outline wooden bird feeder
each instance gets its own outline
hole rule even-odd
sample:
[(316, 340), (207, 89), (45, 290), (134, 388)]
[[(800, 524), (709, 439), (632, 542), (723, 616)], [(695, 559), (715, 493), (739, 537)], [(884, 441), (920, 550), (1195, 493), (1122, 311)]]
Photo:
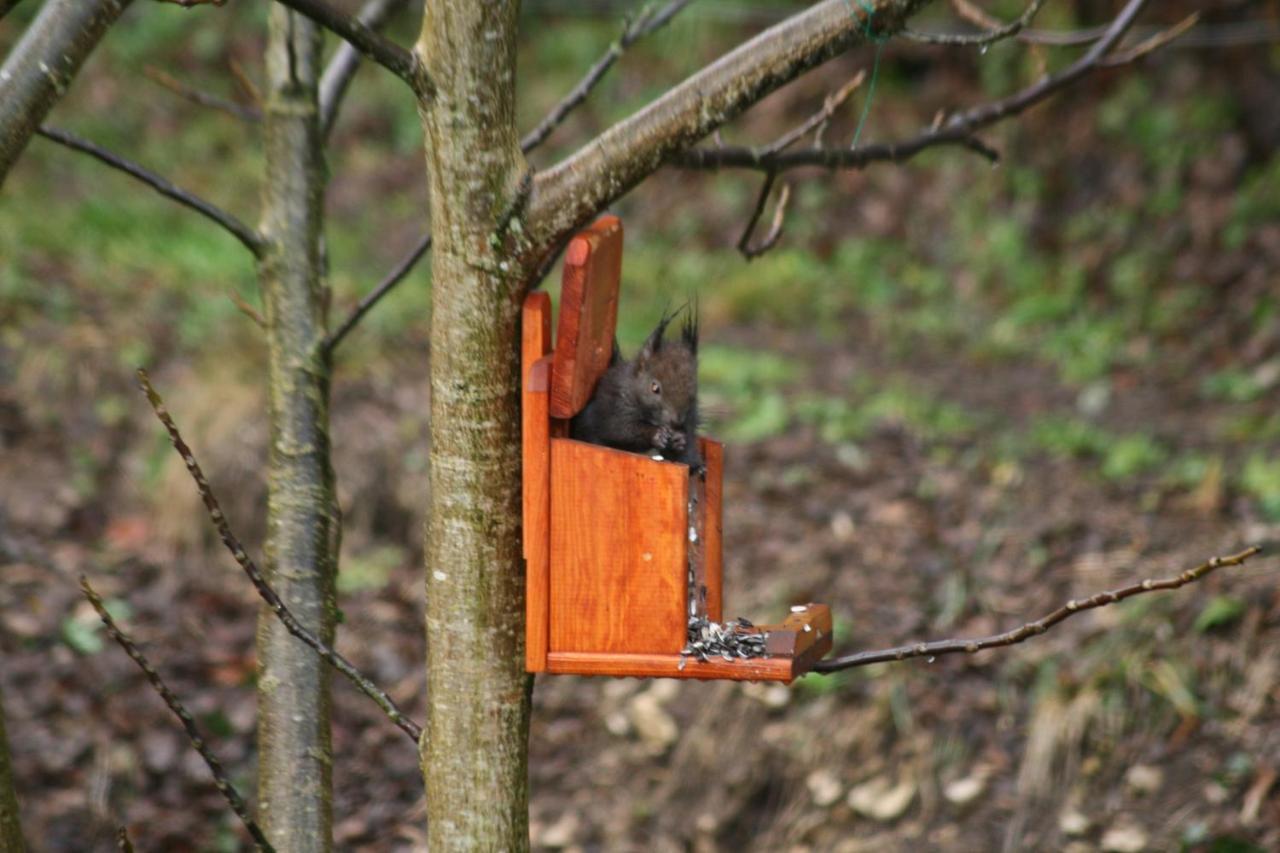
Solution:
[(766, 656), (731, 660), (683, 655), (691, 616), (722, 622), (722, 444), (700, 437), (706, 476), (691, 476), (687, 465), (568, 439), (569, 420), (585, 406), (610, 358), (615, 333), (623, 242), (621, 222), (608, 215), (572, 239), (565, 256), (558, 334), (552, 351), (550, 298), (543, 292), (530, 293), (523, 306), (522, 352), (523, 512), (527, 589), (526, 669), (530, 672), (619, 676), (792, 681), (832, 648), (832, 623), (828, 607), (814, 604), (795, 607), (783, 623), (754, 628), (765, 635)]

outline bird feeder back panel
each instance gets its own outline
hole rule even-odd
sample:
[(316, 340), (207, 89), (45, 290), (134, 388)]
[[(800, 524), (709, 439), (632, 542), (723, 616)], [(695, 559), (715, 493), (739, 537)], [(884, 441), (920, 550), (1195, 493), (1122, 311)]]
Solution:
[(607, 368), (611, 357), (616, 327), (623, 243), (621, 222), (614, 216), (604, 216), (588, 229), (575, 236), (566, 250), (562, 282), (560, 316), (550, 390), (550, 413), (553, 418), (568, 419), (580, 412), (592, 395), (597, 381)]
[(785, 622), (752, 630), (765, 635), (766, 657), (700, 660), (683, 654), (691, 615), (722, 622), (722, 445), (706, 437), (699, 440), (706, 471), (692, 477), (687, 465), (568, 439), (569, 420), (583, 408), (608, 365), (614, 341), (621, 267), (622, 227), (616, 217), (606, 216), (575, 237), (566, 251), (557, 340), (552, 353), (550, 298), (539, 291), (527, 296), (522, 313), (522, 395), (523, 509), (527, 612), (526, 667), (527, 671), (595, 675), (792, 681), (831, 648), (831, 617), (825, 605), (796, 607)]

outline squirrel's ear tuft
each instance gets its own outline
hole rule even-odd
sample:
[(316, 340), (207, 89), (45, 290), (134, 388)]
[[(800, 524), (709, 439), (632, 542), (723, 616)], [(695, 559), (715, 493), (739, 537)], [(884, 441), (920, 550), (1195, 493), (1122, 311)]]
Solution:
[(622, 362), (623, 359), (616, 335), (613, 340), (610, 360), (608, 364), (609, 367), (613, 367)]
[(658, 324), (644, 342), (636, 358), (637, 365), (646, 363), (661, 349), (666, 328), (674, 317), (674, 313), (664, 313)]
[(687, 311), (682, 328), (682, 340), (690, 349), (693, 353), (697, 354), (699, 330), (698, 305), (696, 295), (692, 303), (686, 303)]

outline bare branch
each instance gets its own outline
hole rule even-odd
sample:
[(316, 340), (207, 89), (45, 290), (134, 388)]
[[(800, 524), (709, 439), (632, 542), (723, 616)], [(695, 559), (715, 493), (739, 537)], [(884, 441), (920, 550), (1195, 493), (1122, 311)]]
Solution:
[[(325, 69), (319, 84), (319, 100), (320, 122), (323, 135), (327, 137), (331, 131), (348, 87), (358, 68), (363, 54), (349, 42), (344, 41), (337, 49)], [(406, 0), (368, 0), (356, 15), (358, 21), (373, 31), (379, 31), (395, 12), (404, 7)]]
[(964, 20), (984, 30), (996, 29), (1002, 26), (1000, 21), (969, 0), (949, 0), (949, 4), (955, 13)]
[(1032, 0), (1019, 18), (1006, 25), (998, 25), (991, 19), (992, 23), (984, 25), (990, 28), (978, 34), (954, 34), (919, 32), (906, 27), (901, 35), (912, 40), (931, 44), (984, 46), (1015, 36), (1028, 26), (1047, 0)]
[(37, 15), (0, 66), (0, 185), (51, 108), (67, 90), (84, 61), (132, 0), (46, 0)]
[(260, 115), (264, 109), (265, 100), (260, 89), (246, 69), (235, 59), (229, 59), (228, 66), (233, 78), (243, 93), (251, 102)]
[(786, 149), (812, 131), (816, 131), (815, 142), (819, 141), (826, 127), (833, 115), (863, 83), (866, 76), (865, 70), (860, 70), (851, 80), (835, 92), (827, 96), (822, 108), (796, 127), (785, 133), (764, 149), (768, 153), (776, 153)]
[(945, 640), (907, 645), (889, 649), (857, 653), (818, 662), (813, 668), (813, 672), (826, 673), (878, 663), (959, 653), (971, 654), (985, 649), (1013, 645), (1043, 633), (1057, 624), (1078, 613), (1105, 606), (1138, 595), (1159, 590), (1172, 590), (1200, 580), (1222, 567), (1240, 565), (1261, 551), (1261, 547), (1253, 546), (1233, 555), (1213, 558), (1174, 577), (1144, 580), (1118, 589), (1099, 593), (1084, 599), (1074, 599), (1043, 617), (1003, 633), (979, 638)]
[(827, 148), (771, 154), (764, 150), (744, 147), (698, 148), (673, 156), (670, 163), (684, 168), (701, 169), (742, 168), (778, 172), (805, 166), (813, 166), (831, 169), (857, 169), (876, 161), (903, 162), (928, 148), (940, 145), (961, 145), (989, 158), (995, 158), (996, 152), (974, 136), (977, 131), (1000, 120), (1020, 113), (1104, 65), (1108, 53), (1121, 39), (1145, 4), (1146, 0), (1130, 0), (1103, 36), (1080, 59), (1056, 74), (1046, 75), (1034, 84), (1011, 96), (958, 113), (905, 141), (864, 145), (853, 148)]
[(267, 322), (260, 312), (244, 299), (245, 298), (233, 287), (228, 290), (228, 297), (239, 310), (260, 328), (265, 330), (268, 326)]
[(750, 240), (764, 209), (776, 179), (776, 173), (769, 173), (760, 190), (754, 210), (737, 244), (738, 250), (748, 261), (764, 254), (774, 247), (781, 237), (783, 225), (791, 194), (790, 184), (784, 184), (777, 203), (770, 229), (763, 240), (754, 247), (750, 245)]
[(434, 88), (426, 71), (418, 61), (416, 55), (379, 34), (357, 17), (350, 16), (335, 9), (321, 0), (278, 0), (281, 4), (307, 17), (344, 39), (363, 55), (395, 74), (407, 83), (420, 98), (430, 97)]
[[(1164, 43), (1177, 38), (1181, 47), (1194, 48), (1221, 48), (1257, 44), (1268, 44), (1280, 41), (1280, 29), (1271, 21), (1262, 20), (1234, 22), (1196, 28), (1195, 32), (1182, 39), (1182, 28), (1191, 26), (1185, 20), (1172, 28), (1136, 27), (1131, 30), (1146, 42), (1166, 36)], [(1107, 25), (1072, 30), (1041, 30), (1026, 28), (1017, 34), (1017, 40), (1025, 43), (1049, 46), (1074, 46), (1092, 43), (1106, 34)], [(950, 4), (959, 17), (983, 29), (997, 28), (1001, 23), (968, 0), (951, 0)], [(1132, 60), (1122, 59), (1128, 51), (1115, 55), (1116, 65)]]
[(368, 294), (360, 300), (347, 317), (327, 339), (324, 345), (325, 349), (331, 352), (372, 307), (403, 279), (426, 253), (432, 244), (432, 235), (426, 234), (419, 241), (385, 278)]
[(1135, 45), (1123, 51), (1111, 54), (1099, 62), (1102, 67), (1116, 67), (1131, 63), (1167, 45), (1180, 37), (1197, 24), (1200, 16), (1200, 12), (1195, 12), (1170, 28), (1157, 32)]
[[(189, 712), (130, 638), (118, 627), (99, 596), (94, 590), (85, 576), (80, 575), (80, 584), (82, 591), (102, 621), (109, 635), (141, 669), (151, 685), (178, 719), (192, 744), (210, 770), (216, 787), (242, 822), (259, 849), (269, 851), (274, 849), (254, 820), (245, 801), (228, 778), (219, 761), (213, 753)], [(122, 850), (128, 843), (127, 836), (117, 836)]]
[(422, 733), (421, 727), (403, 714), (391, 697), (365, 677), (342, 655), (327, 645), (298, 621), (271, 586), (233, 533), (208, 482), (189, 447), (182, 438), (162, 399), (152, 386), (145, 370), (139, 369), (137, 373), (140, 385), (159, 420), (164, 426), (175, 449), (183, 460), (197, 488), (223, 543), (253, 584), (261, 597), (290, 632), (317, 652), (320, 657), (345, 676), (380, 707), (388, 718), (417, 743)]
[(188, 191), (181, 189), (163, 177), (94, 143), (63, 130), (42, 125), (37, 132), (42, 136), (69, 148), (89, 155), (100, 161), (141, 181), (162, 195), (200, 213), (232, 234), (256, 257), (260, 256), (263, 249), (263, 238), (258, 232), (220, 208)]
[(186, 84), (155, 66), (146, 66), (143, 71), (150, 80), (174, 93), (182, 98), (198, 105), (219, 110), (246, 122), (255, 123), (262, 121), (261, 111), (253, 107), (247, 107), (228, 99), (199, 90)]
[(542, 144), (576, 107), (580, 105), (609, 70), (632, 44), (664, 26), (692, 0), (671, 0), (658, 12), (651, 14), (642, 13), (634, 20), (626, 24), (618, 40), (611, 44), (605, 53), (573, 88), (521, 141), (521, 149), (526, 153)]
[(898, 31), (906, 19), (930, 0), (867, 0), (867, 6), (858, 9), (847, 0), (824, 0), (771, 27), (682, 82), (633, 115), (613, 125), (562, 162), (537, 176), (528, 218), (537, 248), (542, 251), (558, 242), (667, 161), (790, 80), (870, 37), (882, 38)]

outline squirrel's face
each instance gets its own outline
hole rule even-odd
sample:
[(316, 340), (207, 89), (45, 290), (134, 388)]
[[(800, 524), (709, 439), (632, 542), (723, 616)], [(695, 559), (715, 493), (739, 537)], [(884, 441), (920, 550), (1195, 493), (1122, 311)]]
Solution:
[(695, 404), (697, 363), (696, 352), (697, 341), (696, 318), (689, 321), (680, 340), (664, 342), (664, 331), (674, 315), (666, 315), (645, 341), (631, 366), (635, 399), (646, 421), (656, 427), (683, 428)]
[(644, 365), (638, 365), (632, 377), (632, 385), (633, 397), (644, 421), (653, 427), (666, 427), (675, 428), (679, 426), (682, 416), (669, 395), (671, 389), (667, 387), (659, 373)]

